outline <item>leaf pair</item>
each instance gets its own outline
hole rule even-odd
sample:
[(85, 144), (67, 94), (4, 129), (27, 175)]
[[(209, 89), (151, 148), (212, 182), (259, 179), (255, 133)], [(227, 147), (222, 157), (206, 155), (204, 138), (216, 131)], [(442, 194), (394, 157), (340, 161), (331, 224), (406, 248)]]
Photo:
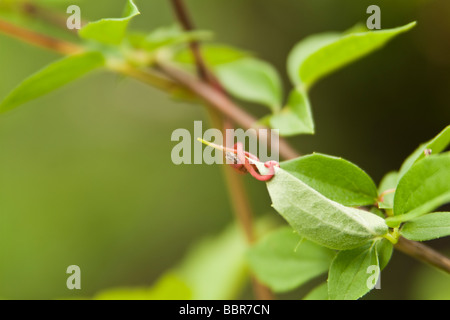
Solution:
[(385, 220), (390, 227), (398, 227), (404, 223), (400, 230), (401, 235), (411, 240), (421, 241), (430, 240), (450, 235), (450, 215), (446, 212), (429, 213), (450, 201), (450, 152), (440, 153), (446, 150), (450, 144), (450, 126), (448, 126), (435, 137), (429, 141), (420, 145), (404, 162), (398, 172), (394, 171), (385, 175), (380, 184), (378, 208), (389, 210), (394, 215)]
[(411, 29), (416, 23), (411, 23), (402, 27), (377, 31), (363, 31), (358, 27), (342, 34), (336, 33), (327, 33), (315, 35), (307, 38), (302, 41), (293, 48), (289, 55), (287, 63), (288, 74), (295, 87), (289, 95), (288, 101), (283, 109), (283, 90), (280, 77), (275, 68), (266, 62), (253, 58), (247, 58), (218, 66), (215, 68), (220, 81), (231, 94), (243, 100), (264, 105), (270, 108), (272, 114), (262, 119), (263, 123), (279, 130), (281, 135), (288, 136), (299, 134), (314, 134), (314, 125), (308, 93), (310, 88), (319, 80), (327, 75), (368, 54), (381, 47), (394, 37)]
[(294, 289), (302, 285), (312, 279), (328, 271), (331, 262), (336, 253), (334, 251), (318, 245), (310, 241), (303, 239), (289, 227), (283, 227), (269, 234), (261, 240), (249, 250), (248, 255), (249, 264), (253, 272), (261, 282), (268, 286), (275, 292), (286, 292)]
[(333, 300), (358, 299), (373, 289), (379, 278), (380, 272), (388, 263), (392, 254), (393, 248), (392, 244), (385, 239), (373, 241), (355, 249), (336, 252), (303, 239), (289, 227), (283, 227), (273, 232), (264, 238), (251, 248), (248, 255), (250, 267), (259, 280), (276, 292), (284, 292), (292, 290), (328, 271), (328, 279), (327, 284), (322, 285), (312, 293), (307, 295), (306, 299), (329, 299)]
[[(395, 184), (395, 194), (387, 206), (392, 208), (394, 216), (387, 219), (389, 226), (397, 226), (401, 223), (414, 219), (429, 213), (450, 201), (450, 152), (438, 154), (445, 150), (450, 143), (450, 125), (434, 138), (428, 142), (423, 144), (410, 156), (404, 162), (398, 174), (391, 173), (390, 178), (384, 178), (386, 186), (389, 181), (391, 189)], [(431, 156), (426, 154), (431, 152)]]
[(434, 239), (450, 235), (450, 214), (446, 212), (429, 213), (445, 204), (450, 202), (450, 152), (438, 155), (431, 155), (419, 161), (403, 176), (398, 185), (395, 193), (394, 204), (394, 216), (387, 219), (387, 223), (391, 226), (397, 226), (403, 222), (407, 223), (401, 228), (401, 234), (408, 239), (422, 241)]

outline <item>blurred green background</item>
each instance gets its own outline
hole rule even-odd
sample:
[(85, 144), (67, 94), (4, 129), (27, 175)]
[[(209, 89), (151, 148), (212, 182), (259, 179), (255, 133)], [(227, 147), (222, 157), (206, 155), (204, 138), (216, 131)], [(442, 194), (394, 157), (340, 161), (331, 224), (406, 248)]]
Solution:
[[(171, 163), (171, 132), (178, 128), (193, 129), (193, 120), (208, 120), (202, 107), (173, 101), (164, 94), (133, 80), (106, 73), (98, 72), (0, 117), (0, 299), (48, 299), (66, 297), (89, 297), (101, 290), (113, 287), (151, 285), (160, 275), (183, 259), (189, 247), (200, 239), (221, 232), (233, 219), (220, 167), (202, 165), (176, 166)], [(446, 0), (398, 0), (394, 1), (338, 0), (186, 0), (198, 27), (214, 31), (215, 40), (249, 50), (274, 64), (284, 76), (285, 88), (290, 87), (285, 72), (285, 57), (296, 42), (310, 34), (333, 30), (341, 31), (367, 19), (366, 8), (373, 3), (382, 7), (382, 28), (396, 27), (417, 20), (419, 24), (413, 31), (399, 37), (382, 50), (334, 74), (318, 84), (311, 94), (317, 134), (289, 139), (303, 154), (315, 151), (343, 157), (361, 166), (378, 182), (385, 172), (399, 168), (404, 158), (422, 142), (434, 136), (450, 122), (450, 2)], [(397, 252), (382, 277), (382, 289), (370, 293), (367, 298), (392, 299), (450, 299), (450, 278)], [(0, 35), (0, 95), (1, 99), (22, 80), (59, 56)], [(130, 28), (144, 31), (174, 22), (168, 1), (160, 0), (147, 1), (135, 0), (143, 14), (134, 20)], [(48, 1), (41, 1), (64, 12), (69, 4), (80, 4), (83, 19), (88, 20), (119, 16), (125, 3), (121, 0), (74, 1)], [(258, 217), (272, 211), (264, 185), (247, 178), (252, 203)], [(69, 291), (66, 287), (66, 268), (74, 263), (82, 269), (82, 291)], [(71, 39), (61, 31), (47, 28), (41, 24), (26, 19), (25, 24), (35, 29)], [(449, 253), (450, 242), (446, 239), (430, 242), (431, 246)], [(264, 114), (260, 107), (246, 104), (247, 110), (259, 116)], [(285, 298), (300, 298), (306, 288)]]

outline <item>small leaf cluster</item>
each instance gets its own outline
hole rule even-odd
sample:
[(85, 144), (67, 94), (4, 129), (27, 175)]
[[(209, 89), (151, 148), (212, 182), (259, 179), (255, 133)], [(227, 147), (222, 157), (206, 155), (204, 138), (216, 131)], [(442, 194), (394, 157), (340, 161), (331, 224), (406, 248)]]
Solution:
[[(381, 271), (387, 266), (393, 251), (393, 247), (401, 236), (409, 240), (424, 241), (450, 236), (450, 212), (435, 211), (450, 201), (450, 152), (444, 152), (450, 144), (450, 125), (434, 138), (423, 144), (405, 160), (399, 171), (388, 173), (377, 188), (373, 181), (362, 169), (343, 159), (320, 154), (314, 154), (281, 163), (273, 179), (266, 184), (275, 210), (287, 221), (290, 227), (285, 227), (270, 234), (251, 249), (249, 255), (250, 264), (258, 278), (277, 292), (284, 292), (295, 288), (327, 271), (329, 280), (304, 298), (311, 299), (359, 299), (369, 292), (376, 284)], [(258, 168), (263, 171), (265, 166), (258, 164)], [(309, 272), (304, 271), (305, 265), (309, 265)]]
[(327, 75), (368, 54), (381, 47), (396, 36), (409, 30), (416, 24), (414, 22), (402, 27), (373, 32), (365, 30), (359, 25), (343, 33), (329, 32), (308, 37), (296, 45), (289, 54), (287, 60), (287, 73), (293, 86), (285, 102), (281, 77), (273, 66), (267, 62), (254, 57), (246, 57), (225, 63), (221, 63), (214, 66), (220, 81), (231, 94), (242, 100), (263, 105), (270, 109), (271, 114), (261, 119), (261, 123), (279, 131), (281, 136), (292, 136), (300, 134), (314, 134), (314, 124), (309, 93), (314, 84)]

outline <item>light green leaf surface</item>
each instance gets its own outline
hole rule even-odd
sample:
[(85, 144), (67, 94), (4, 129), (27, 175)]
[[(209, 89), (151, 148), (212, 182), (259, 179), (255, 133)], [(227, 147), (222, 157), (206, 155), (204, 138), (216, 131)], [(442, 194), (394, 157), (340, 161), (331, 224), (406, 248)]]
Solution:
[(281, 136), (291, 136), (299, 134), (314, 134), (314, 123), (309, 99), (307, 94), (297, 89), (293, 89), (289, 97), (287, 105), (279, 112), (268, 116), (264, 121), (269, 121), (269, 126), (273, 129), (278, 129)]
[(149, 288), (120, 288), (105, 290), (94, 297), (94, 300), (190, 300), (192, 296), (190, 290), (184, 282), (176, 275), (171, 273), (167, 273), (158, 280), (155, 285)]
[(308, 38), (303, 41), (295, 47), (290, 55), (288, 66), (289, 73), (293, 82), (297, 85), (307, 89), (320, 79), (329, 74), (347, 65), (352, 62), (365, 56), (384, 45), (394, 37), (411, 29), (416, 23), (414, 22), (399, 28), (344, 34), (342, 37), (335, 34), (325, 34)]
[(445, 150), (450, 144), (450, 125), (443, 130), (435, 137), (429, 141), (420, 145), (405, 161), (402, 165), (399, 174), (399, 179), (417, 162), (425, 157), (425, 150), (430, 149), (433, 155), (437, 154)]
[(400, 232), (402, 236), (408, 239), (416, 241), (425, 241), (445, 237), (450, 235), (450, 212), (437, 212), (435, 213), (431, 213), (421, 217), (412, 220), (405, 223)]
[(322, 48), (340, 39), (342, 35), (336, 32), (329, 32), (320, 34), (312, 35), (304, 39), (294, 46), (288, 56), (287, 63), (287, 68), (288, 74), (292, 83), (297, 86), (303, 83), (299, 75), (299, 71), (301, 67), (307, 59)]
[(410, 220), (430, 212), (444, 204), (450, 202), (450, 152), (436, 155), (431, 155), (417, 162), (402, 178), (399, 183), (395, 193), (394, 204), (394, 213), (395, 217), (387, 218), (389, 225), (394, 226), (401, 222)]
[(132, 0), (128, 0), (126, 7), (125, 12), (122, 18), (111, 18), (103, 19), (94, 22), (90, 22), (79, 31), (79, 36), (84, 39), (93, 40), (103, 44), (112, 45), (119, 45), (125, 37), (127, 27), (132, 18), (140, 14), (139, 10)]
[(253, 58), (245, 58), (228, 63), (216, 66), (215, 71), (218, 78), (227, 91), (236, 97), (245, 101), (259, 103), (269, 107), (274, 113), (281, 108), (283, 95), (282, 82), (275, 68), (266, 62)]
[[(381, 181), (378, 190), (379, 197), (380, 196), (384, 193), (383, 197), (383, 201), (378, 203), (378, 207), (381, 209), (391, 209), (393, 208), (393, 204), (395, 192), (390, 192), (397, 188), (397, 186), (399, 178), (399, 173), (395, 171), (393, 171), (386, 174)], [(389, 191), (388, 194), (384, 192)]]
[[(327, 198), (297, 178), (280, 168), (276, 168), (276, 175), (266, 184), (274, 207), (294, 229), (302, 236), (321, 245), (334, 249), (343, 250), (358, 247), (373, 239), (384, 235), (388, 232), (388, 228), (384, 220), (376, 215), (366, 211), (354, 208), (346, 207)], [(257, 163), (258, 168), (262, 173), (267, 172), (263, 164)]]
[(376, 203), (377, 193), (377, 189), (375, 184), (370, 177), (361, 169), (352, 163), (340, 158), (330, 156), (321, 154), (312, 154), (281, 163), (281, 168), (288, 172), (328, 198), (347, 206), (357, 206), (370, 205)]
[(294, 289), (299, 286), (327, 271), (336, 252), (306, 240), (304, 240), (289, 227), (284, 227), (269, 234), (248, 251), (248, 258), (251, 269), (258, 279), (263, 283), (276, 292), (285, 292)]
[(105, 60), (102, 54), (95, 52), (89, 52), (81, 54), (70, 56), (62, 59), (47, 66), (41, 70), (34, 74), (24, 81), (10, 93), (0, 105), (0, 112), (4, 112), (12, 109), (31, 100), (38, 98), (68, 83), (77, 79), (93, 70), (104, 66)]
[[(118, 288), (106, 290), (96, 295), (93, 299), (108, 300), (223, 300), (237, 299), (246, 284), (248, 269), (245, 256), (248, 246), (241, 229), (233, 225), (229, 227), (224, 231), (216, 236), (205, 239), (192, 247), (178, 266), (163, 274), (156, 284), (148, 288), (143, 287), (133, 288)], [(264, 229), (268, 227), (268, 221), (263, 220), (256, 227)]]
[(337, 254), (330, 267), (328, 281), (328, 291), (330, 300), (355, 300), (360, 298), (366, 294), (372, 289), (374, 285), (370, 278), (374, 273), (370, 272), (370, 267), (378, 268), (379, 264), (377, 252), (375, 243), (371, 243), (364, 246), (351, 250), (341, 251)]
[(206, 239), (193, 247), (178, 268), (176, 268), (175, 273), (190, 288), (193, 300), (223, 300), (236, 299), (243, 288), (247, 277), (247, 267), (245, 254), (248, 248), (246, 241), (241, 229), (235, 226), (228, 228), (217, 237)]
[[(241, 59), (252, 56), (253, 55), (249, 52), (226, 45), (220, 44), (205, 44), (201, 46), (202, 57), (208, 65), (213, 67), (228, 63), (234, 62)], [(173, 59), (177, 62), (187, 64), (194, 64), (195, 62), (190, 48), (184, 48), (176, 53)]]

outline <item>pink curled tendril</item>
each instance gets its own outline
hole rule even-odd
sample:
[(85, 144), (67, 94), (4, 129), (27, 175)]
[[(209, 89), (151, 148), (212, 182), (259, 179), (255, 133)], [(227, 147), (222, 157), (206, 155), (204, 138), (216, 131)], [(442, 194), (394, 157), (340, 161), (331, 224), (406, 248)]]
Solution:
[(279, 167), (279, 163), (275, 161), (268, 161), (264, 163), (264, 166), (270, 170), (267, 174), (263, 175), (256, 171), (254, 167), (250, 162), (249, 159), (256, 161), (260, 160), (254, 155), (246, 151), (244, 151), (242, 143), (239, 142), (234, 145), (233, 153), (235, 153), (239, 162), (238, 164), (231, 165), (237, 170), (242, 173), (248, 172), (256, 179), (260, 181), (269, 181), (274, 177), (275, 173), (275, 167)]

